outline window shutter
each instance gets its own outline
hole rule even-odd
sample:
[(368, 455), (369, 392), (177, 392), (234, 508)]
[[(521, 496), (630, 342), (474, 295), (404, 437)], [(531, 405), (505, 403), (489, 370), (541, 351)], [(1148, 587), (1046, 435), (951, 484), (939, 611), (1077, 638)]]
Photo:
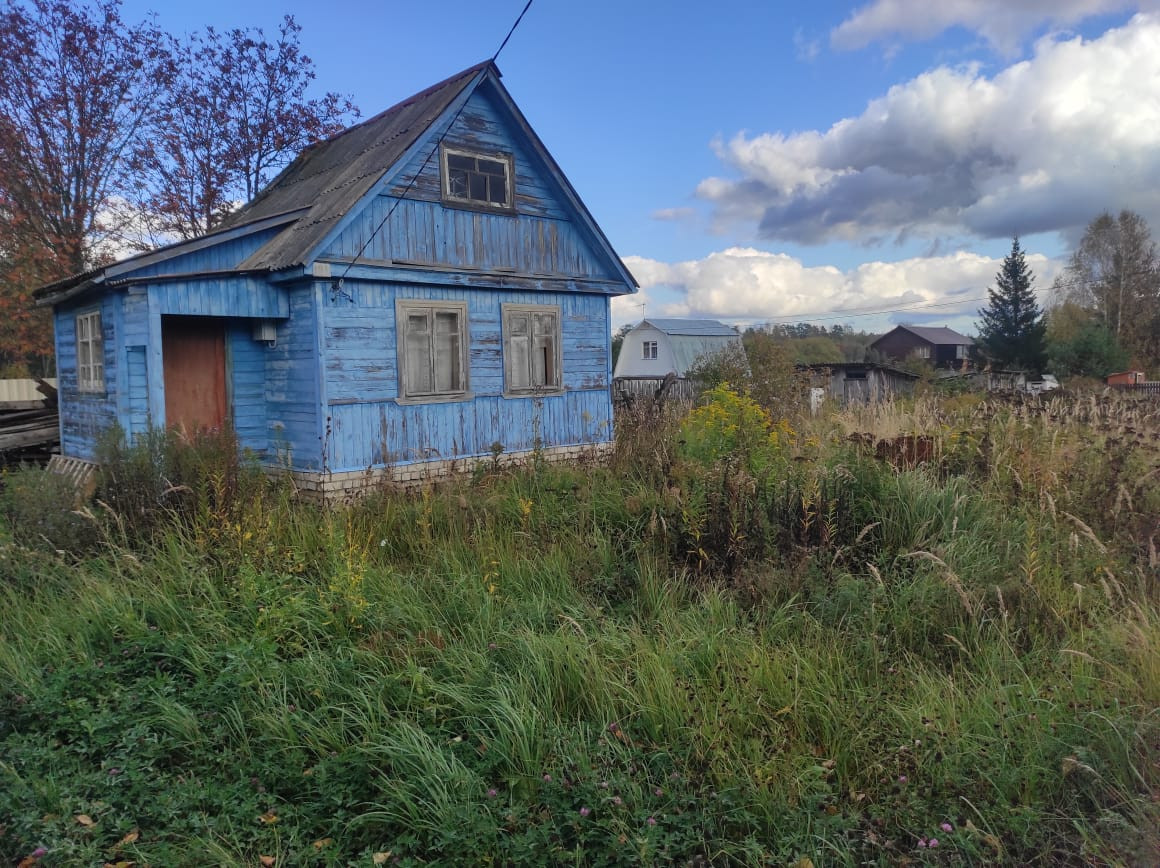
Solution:
[(431, 358), (431, 340), (428, 316), (425, 312), (409, 312), (407, 318), (405, 343), (406, 363), (406, 390), (408, 394), (430, 394), (433, 390)]
[(513, 312), (508, 314), (508, 357), (509, 373), (508, 388), (512, 390), (521, 390), (531, 388), (533, 381), (530, 376), (531, 368), (531, 315), (526, 312)]
[(434, 347), (435, 387), (438, 392), (452, 392), (461, 390), (461, 363), (459, 329), (459, 313), (449, 311), (436, 311), (435, 316), (435, 342)]

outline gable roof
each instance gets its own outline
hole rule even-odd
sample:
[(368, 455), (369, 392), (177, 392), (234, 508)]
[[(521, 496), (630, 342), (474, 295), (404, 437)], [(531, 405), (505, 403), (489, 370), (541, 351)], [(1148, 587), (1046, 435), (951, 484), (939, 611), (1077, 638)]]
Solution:
[(833, 370), (851, 371), (864, 370), (881, 370), (908, 379), (918, 380), (920, 375), (890, 365), (874, 362), (844, 362), (840, 363), (815, 363), (795, 365), (795, 369), (822, 372)]
[(642, 321), (641, 325), (647, 324), (666, 334), (673, 335), (710, 337), (714, 336), (733, 337), (739, 337), (738, 330), (714, 320), (707, 320), (668, 318), (647, 318)]
[[(917, 326), (902, 324), (886, 334), (901, 330), (909, 332), (923, 340), (935, 345), (972, 345), (976, 342), (972, 339), (946, 327), (929, 327)], [(885, 335), (877, 340), (883, 340)]]
[(458, 99), (465, 99), (486, 77), (493, 81), (501, 101), (506, 105), (540, 157), (555, 174), (563, 192), (631, 292), (637, 283), (499, 81), (502, 73), (490, 59), (470, 67), (402, 101), (379, 114), (324, 141), (307, 147), (255, 197), (203, 237), (167, 245), (145, 254), (71, 276), (35, 291), (39, 305), (55, 304), (79, 294), (112, 277), (201, 248), (271, 226), (287, 224), (285, 229), (230, 271), (234, 273), (268, 272), (304, 265), (345, 217), (351, 214)]
[(339, 219), (348, 214), (406, 152), (468, 87), (490, 71), (498, 80), (500, 72), (490, 60), (464, 70), (408, 98), (377, 115), (326, 140), (308, 147), (254, 198), (225, 221), (226, 226), (239, 226), (270, 216), (302, 208), (309, 209), (295, 224), (242, 263), (242, 267), (276, 269), (304, 264), (316, 247), (324, 241)]

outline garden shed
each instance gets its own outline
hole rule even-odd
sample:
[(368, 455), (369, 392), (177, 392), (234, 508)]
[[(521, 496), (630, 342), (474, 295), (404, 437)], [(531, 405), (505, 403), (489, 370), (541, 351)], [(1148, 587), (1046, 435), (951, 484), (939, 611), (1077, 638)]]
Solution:
[(610, 298), (636, 290), (633, 278), (507, 91), (493, 62), (485, 62), (452, 76), (299, 155), (265, 190), (209, 234), (43, 286), (37, 298), (54, 309), (62, 456), (91, 462), (102, 434), (117, 425), (132, 438), (155, 426), (195, 430), (232, 426), (242, 446), (270, 465), (287, 468), (302, 487), (333, 497), (382, 481), (407, 483), (464, 469), (484, 456), (566, 458), (606, 448), (612, 437)]
[(913, 394), (918, 375), (900, 369), (874, 363), (829, 363), (809, 365), (811, 387), (824, 389), (827, 398), (842, 404), (875, 402)]

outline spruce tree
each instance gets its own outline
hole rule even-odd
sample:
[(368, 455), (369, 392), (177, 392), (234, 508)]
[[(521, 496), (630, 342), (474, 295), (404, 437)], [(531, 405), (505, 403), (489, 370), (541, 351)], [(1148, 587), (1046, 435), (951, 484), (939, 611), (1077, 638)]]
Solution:
[(983, 321), (979, 328), (979, 342), (982, 352), (998, 369), (1022, 369), (1037, 373), (1041, 373), (1046, 363), (1046, 325), (1032, 288), (1034, 276), (1027, 264), (1016, 235), (1010, 251), (996, 276), (996, 287), (988, 289), (988, 306), (979, 311)]

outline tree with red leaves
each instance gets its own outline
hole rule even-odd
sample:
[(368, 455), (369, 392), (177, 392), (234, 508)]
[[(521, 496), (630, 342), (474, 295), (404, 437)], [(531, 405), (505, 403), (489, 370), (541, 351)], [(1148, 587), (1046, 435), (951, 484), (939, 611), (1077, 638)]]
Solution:
[(151, 19), (130, 25), (121, 20), (121, 0), (0, 0), (0, 269), (0, 368), (43, 370), (50, 362), (53, 336), (47, 314), (33, 310), (31, 292), (38, 286), (108, 261), (121, 251), (154, 247), (157, 241), (193, 237), (216, 226), (239, 202), (248, 200), (304, 146), (338, 131), (358, 113), (349, 99), (331, 92), (318, 99), (305, 96), (315, 70), (299, 44), (300, 27), (288, 16), (270, 40), (258, 29), (212, 30), (179, 41), (159, 30)]
[(275, 173), (307, 145), (341, 131), (359, 113), (349, 99), (334, 92), (310, 99), (305, 94), (315, 75), (311, 59), (300, 51), (300, 25), (286, 15), (275, 38), (268, 39), (260, 29), (235, 29), (222, 34), (212, 28), (174, 45), (175, 75), (168, 97), (158, 115), (143, 162), (153, 182), (147, 209), (157, 217), (160, 231), (183, 238), (195, 237), (213, 228), (240, 203), (254, 197)]
[(163, 35), (149, 20), (129, 27), (121, 20), (119, 0), (98, 0), (90, 5), (57, 0), (8, 1), (0, 11), (0, 198), (5, 208), (6, 254), (31, 248), (52, 253), (61, 273), (80, 271), (108, 255), (102, 244), (116, 238), (121, 228), (113, 215), (118, 201), (132, 201), (139, 192), (139, 182), (131, 166), (130, 157), (140, 145), (169, 81), (168, 53)]

